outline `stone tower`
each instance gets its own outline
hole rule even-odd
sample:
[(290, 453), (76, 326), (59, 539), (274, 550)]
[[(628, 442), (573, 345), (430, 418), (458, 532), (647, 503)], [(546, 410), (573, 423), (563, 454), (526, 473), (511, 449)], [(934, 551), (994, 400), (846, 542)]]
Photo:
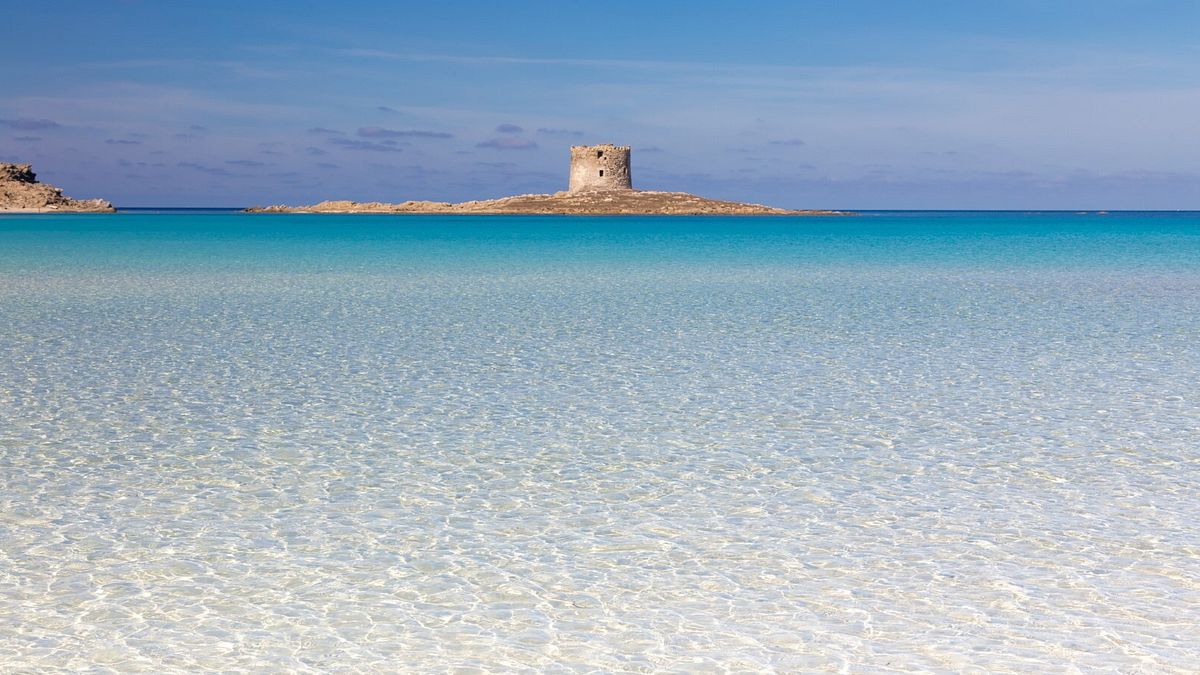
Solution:
[(607, 144), (590, 146), (572, 146), (569, 182), (569, 192), (576, 192), (592, 190), (627, 190), (632, 189), (630, 165), (630, 147)]

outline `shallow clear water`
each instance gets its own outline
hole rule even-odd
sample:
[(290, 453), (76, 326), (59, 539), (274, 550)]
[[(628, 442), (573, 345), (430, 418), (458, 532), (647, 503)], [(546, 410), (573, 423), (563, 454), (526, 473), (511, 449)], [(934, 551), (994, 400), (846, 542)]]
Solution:
[(339, 217), (176, 214), (0, 217), (0, 671), (96, 668), (118, 671), (265, 670), (851, 671), (1188, 672), (1200, 659), (1200, 214), (897, 213), (843, 218), (703, 218)]

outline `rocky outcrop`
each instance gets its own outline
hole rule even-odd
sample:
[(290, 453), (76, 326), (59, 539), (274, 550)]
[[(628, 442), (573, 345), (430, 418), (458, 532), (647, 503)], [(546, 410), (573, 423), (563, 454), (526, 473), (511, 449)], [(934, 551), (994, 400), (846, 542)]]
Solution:
[(61, 212), (112, 212), (116, 210), (111, 203), (102, 199), (76, 200), (65, 196), (60, 188), (38, 182), (30, 164), (12, 164), (0, 163), (0, 212), (19, 212), (38, 213)]
[(789, 210), (754, 204), (709, 199), (682, 192), (664, 192), (623, 189), (606, 191), (562, 192), (551, 194), (533, 194), (458, 203), (419, 201), (395, 203), (339, 201), (327, 201), (307, 206), (287, 206), (281, 205), (249, 208), (248, 213), (292, 213), (461, 214), (532, 214), (555, 215), (837, 215), (841, 212), (810, 210)]

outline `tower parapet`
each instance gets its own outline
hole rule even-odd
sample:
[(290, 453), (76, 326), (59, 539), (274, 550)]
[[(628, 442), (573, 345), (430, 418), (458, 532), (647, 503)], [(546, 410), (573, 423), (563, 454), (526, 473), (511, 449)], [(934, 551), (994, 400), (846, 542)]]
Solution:
[(630, 163), (630, 147), (606, 144), (587, 146), (572, 146), (568, 192), (615, 190), (632, 190)]

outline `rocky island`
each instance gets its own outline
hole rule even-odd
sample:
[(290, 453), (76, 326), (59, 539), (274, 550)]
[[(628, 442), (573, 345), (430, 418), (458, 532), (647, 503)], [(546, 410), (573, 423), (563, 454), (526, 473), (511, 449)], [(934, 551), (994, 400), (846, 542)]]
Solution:
[(116, 210), (110, 202), (100, 199), (76, 200), (63, 195), (63, 190), (54, 186), (38, 182), (30, 164), (20, 164), (0, 163), (0, 213), (9, 213), (104, 212), (112, 212)]
[(611, 215), (835, 215), (841, 212), (818, 210), (791, 210), (755, 204), (710, 199), (686, 193), (636, 190), (632, 187), (629, 146), (594, 145), (571, 147), (571, 164), (568, 190), (551, 194), (532, 194), (457, 203), (425, 201), (409, 201), (394, 203), (334, 200), (306, 206), (266, 206), (247, 209), (251, 213), (480, 214)]

